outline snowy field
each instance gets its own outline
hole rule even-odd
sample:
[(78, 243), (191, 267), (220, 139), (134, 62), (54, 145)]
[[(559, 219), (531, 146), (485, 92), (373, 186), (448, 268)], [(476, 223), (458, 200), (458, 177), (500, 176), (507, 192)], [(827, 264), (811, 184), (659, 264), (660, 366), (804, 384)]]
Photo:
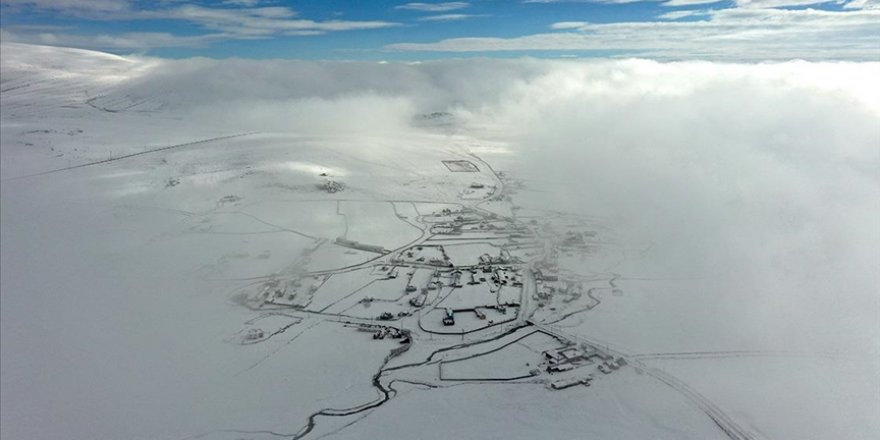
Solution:
[[(415, 64), (341, 63), (153, 58), (4, 43), (0, 63), (0, 347), (0, 435), (4, 439), (213, 439), (498, 439), (545, 438), (751, 440), (880, 438), (880, 146), (880, 63), (790, 63), (773, 64), (661, 63), (647, 61), (453, 60)], [(555, 391), (548, 386), (557, 376), (542, 370), (529, 377), (547, 348), (561, 339), (629, 361), (617, 371), (593, 374), (592, 384)], [(497, 286), (491, 280), (451, 290), (451, 267), (436, 278), (447, 284), (418, 298), (434, 277), (433, 258), (469, 266), (505, 248), (520, 260), (523, 287)], [(509, 229), (499, 240), (462, 242), (430, 230), (440, 224), (490, 238), (479, 222)], [(520, 300), (503, 315), (495, 310), (457, 312), (454, 327), (442, 324), (446, 308), (470, 308)], [(437, 110), (453, 113), (455, 123), (438, 128), (412, 121)], [(536, 283), (537, 270), (561, 279)]]

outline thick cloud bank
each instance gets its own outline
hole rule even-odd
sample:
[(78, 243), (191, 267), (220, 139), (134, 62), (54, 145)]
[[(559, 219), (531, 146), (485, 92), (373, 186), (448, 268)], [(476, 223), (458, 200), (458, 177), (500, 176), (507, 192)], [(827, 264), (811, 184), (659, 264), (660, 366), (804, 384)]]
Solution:
[(537, 178), (556, 180), (567, 189), (556, 194), (561, 204), (581, 212), (612, 217), (653, 244), (637, 266), (644, 276), (695, 277), (694, 285), (731, 313), (714, 325), (732, 335), (798, 345), (815, 350), (868, 350), (876, 368), (880, 274), (880, 112), (876, 81), (878, 65), (789, 63), (773, 65), (723, 65), (703, 63), (662, 64), (637, 61), (561, 66), (524, 86), (513, 87), (489, 116), (512, 130), (512, 141)]

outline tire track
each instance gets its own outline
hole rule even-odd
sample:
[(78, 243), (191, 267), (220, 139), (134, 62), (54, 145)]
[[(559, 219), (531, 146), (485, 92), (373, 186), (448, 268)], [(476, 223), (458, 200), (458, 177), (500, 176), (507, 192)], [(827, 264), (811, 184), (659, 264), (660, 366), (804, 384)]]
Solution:
[(256, 133), (240, 133), (236, 134), (204, 139), (157, 148), (107, 159), (91, 162), (30, 174), (12, 177), (0, 180), (1, 181), (10, 181), (45, 175), (54, 173), (104, 164), (126, 159), (138, 156), (185, 147), (212, 142), (251, 135)]

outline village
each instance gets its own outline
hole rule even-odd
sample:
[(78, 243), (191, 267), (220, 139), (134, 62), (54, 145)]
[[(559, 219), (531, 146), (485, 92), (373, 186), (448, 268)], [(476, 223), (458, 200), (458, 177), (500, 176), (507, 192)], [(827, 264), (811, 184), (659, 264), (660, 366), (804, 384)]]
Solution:
[[(537, 381), (556, 391), (578, 385), (589, 386), (592, 381), (626, 367), (627, 361), (594, 344), (581, 341), (546, 325), (566, 313), (579, 313), (599, 305), (590, 282), (558, 268), (559, 256), (588, 250), (597, 233), (562, 221), (565, 233), (557, 234), (558, 225), (504, 214), (513, 210), (502, 174), (495, 185), (471, 182), (460, 191), (461, 203), (412, 204), (417, 216), (397, 215), (400, 220), (419, 226), (424, 235), (413, 243), (394, 249), (341, 236), (323, 245), (378, 255), (369, 262), (338, 270), (305, 272), (286, 279), (279, 277), (264, 281), (250, 297), (250, 307), (262, 310), (288, 310), (335, 319), (371, 335), (373, 340), (396, 340), (401, 354), (426, 341), (444, 353), (430, 369), (412, 367), (407, 374), (417, 374), (419, 381), (444, 386), (452, 382), (485, 381)], [(444, 161), (452, 173), (476, 173), (480, 169), (469, 161)], [(486, 344), (486, 349), (457, 357), (459, 350), (453, 346), (463, 343), (468, 346)], [(491, 210), (480, 207), (483, 202), (498, 204)], [(481, 202), (471, 202), (473, 195), (482, 191)]]

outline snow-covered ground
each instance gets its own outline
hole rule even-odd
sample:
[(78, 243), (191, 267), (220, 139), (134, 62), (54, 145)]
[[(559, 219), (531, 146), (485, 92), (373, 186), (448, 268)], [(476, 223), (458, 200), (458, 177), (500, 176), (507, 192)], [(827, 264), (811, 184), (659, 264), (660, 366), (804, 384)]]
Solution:
[[(0, 61), (0, 348), (0, 434), (5, 439), (363, 438), (864, 439), (880, 437), (880, 288), (880, 131), (880, 64), (796, 63), (759, 65), (663, 64), (640, 60), (580, 62), (479, 60), (400, 64), (172, 60), (3, 43)], [(590, 385), (551, 391), (552, 373), (531, 374), (548, 348), (563, 341), (628, 360), (619, 370), (599, 373), (592, 364)], [(454, 288), (452, 270), (430, 259), (471, 266), (506, 247), (517, 258), (523, 287), (486, 282)], [(412, 123), (418, 114), (452, 111), (455, 122), (438, 127)], [(477, 308), (456, 313), (456, 325), (442, 324), (445, 308)], [(478, 225), (505, 229), (500, 239)], [(512, 303), (504, 312), (483, 307)]]

